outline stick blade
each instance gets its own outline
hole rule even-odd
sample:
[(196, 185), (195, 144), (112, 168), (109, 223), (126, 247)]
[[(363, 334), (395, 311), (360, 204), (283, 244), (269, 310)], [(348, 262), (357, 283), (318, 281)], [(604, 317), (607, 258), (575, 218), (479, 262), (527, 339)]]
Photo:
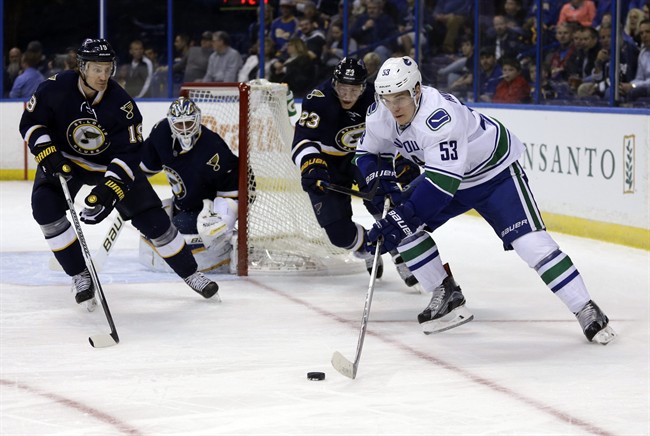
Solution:
[(119, 343), (119, 338), (116, 334), (110, 333), (112, 334), (101, 334), (90, 336), (89, 339), (90, 344), (95, 348), (104, 348), (116, 345)]
[(355, 379), (357, 369), (354, 364), (344, 357), (340, 352), (336, 351), (333, 355), (331, 361), (332, 366), (340, 373), (348, 378)]

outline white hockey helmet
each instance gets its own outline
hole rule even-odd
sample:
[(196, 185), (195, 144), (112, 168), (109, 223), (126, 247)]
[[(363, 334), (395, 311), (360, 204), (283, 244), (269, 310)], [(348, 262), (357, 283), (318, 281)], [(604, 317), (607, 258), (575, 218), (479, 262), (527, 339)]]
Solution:
[(167, 114), (167, 118), (170, 126), (173, 138), (177, 139), (183, 152), (191, 150), (200, 132), (201, 124), (201, 112), (197, 105), (190, 99), (181, 96), (171, 104)]
[(375, 90), (378, 95), (383, 95), (399, 93), (404, 91), (408, 91), (411, 97), (415, 99), (416, 93), (416, 86), (422, 82), (422, 77), (417, 64), (411, 57), (407, 56), (390, 58), (385, 61), (380, 68), (375, 81)]

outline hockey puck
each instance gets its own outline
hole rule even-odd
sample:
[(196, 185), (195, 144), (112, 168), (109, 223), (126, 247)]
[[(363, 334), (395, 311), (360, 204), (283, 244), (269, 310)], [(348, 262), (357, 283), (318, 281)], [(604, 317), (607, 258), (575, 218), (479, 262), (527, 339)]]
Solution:
[(325, 379), (325, 373), (323, 372), (309, 372), (307, 373), (307, 377), (309, 380), (316, 381), (320, 381)]

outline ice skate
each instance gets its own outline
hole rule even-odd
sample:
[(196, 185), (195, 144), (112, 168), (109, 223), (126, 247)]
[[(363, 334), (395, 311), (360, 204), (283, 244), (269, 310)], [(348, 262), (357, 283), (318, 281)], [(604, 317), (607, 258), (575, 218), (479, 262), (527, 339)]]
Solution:
[[(376, 278), (378, 279), (382, 277), (383, 273), (383, 261), (381, 255), (378, 259), (378, 263), (376, 273)], [(368, 272), (368, 274), (371, 274), (374, 260), (374, 255), (371, 256), (365, 259), (366, 268)]]
[(217, 284), (213, 281), (204, 276), (201, 272), (195, 272), (195, 273), (185, 278), (184, 280), (193, 290), (201, 295), (205, 298), (208, 299), (214, 296), (216, 300), (220, 302), (221, 300), (217, 293), (219, 288)]
[(589, 341), (605, 345), (612, 341), (616, 335), (615, 331), (608, 325), (609, 320), (599, 307), (591, 300), (589, 300), (582, 309), (575, 314), (585, 335)]
[(472, 320), (473, 316), (465, 306), (466, 302), (460, 288), (455, 281), (447, 265), (445, 265), (448, 275), (438, 287), (434, 289), (431, 300), (427, 307), (418, 316), (418, 321), (421, 325), (425, 334), (435, 333), (445, 331), (466, 323)]
[(97, 305), (95, 297), (95, 291), (88, 268), (80, 273), (72, 277), (72, 290), (75, 294), (75, 301), (79, 304), (83, 304), (89, 312), (94, 311)]
[(401, 256), (397, 250), (394, 250), (390, 252), (394, 264), (400, 277), (405, 283), (408, 287), (412, 287), (418, 283), (417, 279), (411, 272)]

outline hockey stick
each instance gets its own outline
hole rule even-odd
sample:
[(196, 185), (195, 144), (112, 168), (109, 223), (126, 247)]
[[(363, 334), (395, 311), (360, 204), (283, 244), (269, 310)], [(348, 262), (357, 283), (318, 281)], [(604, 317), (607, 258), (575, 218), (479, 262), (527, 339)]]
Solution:
[[(124, 227), (124, 221), (118, 211), (111, 225), (102, 241), (101, 247), (97, 251), (97, 253), (94, 259), (94, 264), (97, 272), (101, 272), (106, 261)], [(58, 262), (55, 257), (50, 257), (49, 262), (49, 269), (55, 271), (61, 271), (63, 270), (61, 266)]]
[(317, 181), (317, 186), (321, 187), (325, 189), (354, 197), (360, 198), (364, 200), (370, 201), (374, 198), (377, 191), (379, 187), (379, 180), (378, 178), (373, 186), (368, 192), (364, 193), (360, 191), (351, 189), (346, 187), (334, 184), (321, 180)]
[[(359, 363), (366, 333), (369, 315), (374, 289), (379, 258), (381, 255), (381, 247), (382, 239), (380, 238), (377, 245), (374, 257), (372, 269), (370, 275), (370, 280), (365, 302), (356, 352), (354, 362), (348, 361), (340, 352), (335, 351), (330, 362), (334, 368), (343, 375), (352, 379), (356, 378)], [(390, 199), (387, 195), (384, 201), (384, 207), (382, 217), (385, 217), (390, 206)]]
[(63, 176), (59, 174), (59, 179), (65, 196), (73, 223), (75, 232), (80, 242), (85, 262), (90, 274), (92, 282), (95, 287), (107, 320), (111, 330), (110, 334), (99, 334), (88, 337), (91, 345), (96, 348), (101, 348), (116, 345), (120, 341), (104, 294), (89, 250), (84, 237), (79, 220), (76, 213), (73, 199), (68, 188), (67, 182)]

